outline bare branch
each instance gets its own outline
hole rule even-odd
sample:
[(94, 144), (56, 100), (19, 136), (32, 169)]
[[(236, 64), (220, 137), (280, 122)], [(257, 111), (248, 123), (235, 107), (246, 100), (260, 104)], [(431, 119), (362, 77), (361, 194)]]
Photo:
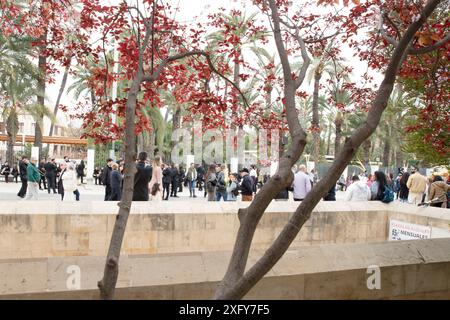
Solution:
[(204, 56), (208, 63), (210, 70), (229, 83), (236, 89), (241, 96), (243, 100), (246, 107), (250, 107), (248, 101), (243, 93), (235, 83), (226, 77), (217, 70), (214, 65), (209, 54), (207, 52), (198, 50), (199, 51), (189, 51), (177, 54), (169, 57), (163, 60), (162, 61), (151, 75), (146, 75), (142, 77), (142, 82), (149, 82), (156, 81), (165, 67), (171, 62), (193, 56)]
[(303, 63), (298, 75), (298, 76), (295, 81), (295, 89), (297, 89), (300, 87), (304, 80), (309, 66), (311, 62), (311, 60), (306, 49), (306, 46), (304, 40), (296, 33), (296, 38), (299, 43), (301, 48), (301, 52), (303, 60)]

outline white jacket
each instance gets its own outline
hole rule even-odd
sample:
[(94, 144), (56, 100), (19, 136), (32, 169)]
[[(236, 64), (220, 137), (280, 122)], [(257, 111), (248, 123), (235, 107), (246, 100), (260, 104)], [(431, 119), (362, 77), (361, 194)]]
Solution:
[(77, 179), (75, 171), (72, 169), (66, 168), (64, 173), (62, 177), (63, 185), (65, 194), (69, 194), (70, 195), (75, 190), (78, 188), (77, 183)]
[(346, 193), (346, 201), (366, 201), (370, 200), (371, 196), (371, 192), (370, 189), (365, 182), (361, 181), (358, 181), (353, 183), (347, 188)]

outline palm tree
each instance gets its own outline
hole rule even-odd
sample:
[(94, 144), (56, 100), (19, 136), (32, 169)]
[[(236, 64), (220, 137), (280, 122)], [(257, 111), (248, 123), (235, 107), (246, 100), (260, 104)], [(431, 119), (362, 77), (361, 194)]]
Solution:
[(7, 146), (7, 153), (6, 157), (9, 163), (14, 163), (14, 146), (19, 128), (19, 123), (18, 116), (21, 107), (28, 108), (32, 103), (31, 98), (37, 93), (34, 89), (37, 77), (37, 71), (33, 64), (28, 60), (25, 54), (30, 45), (26, 39), (10, 38), (5, 38), (0, 33), (0, 94), (3, 98), (4, 102), (2, 113), (2, 117), (6, 122), (6, 129), (8, 137)]
[(332, 67), (334, 66), (330, 60), (328, 55), (325, 51), (322, 56), (313, 58), (312, 67), (309, 72), (307, 79), (310, 84), (313, 78), (314, 80), (314, 85), (312, 105), (312, 118), (311, 125), (313, 137), (313, 156), (316, 169), (317, 168), (320, 155), (320, 138), (321, 132), (319, 112), (319, 97), (320, 81), (324, 73), (333, 74), (337, 71)]
[[(212, 49), (217, 47), (222, 42), (226, 41), (226, 38), (232, 36), (239, 39), (238, 43), (233, 43), (233, 48), (234, 54), (232, 58), (233, 60), (233, 82), (240, 90), (240, 75), (242, 62), (244, 61), (243, 50), (250, 45), (250, 48), (256, 47), (256, 41), (268, 35), (267, 31), (248, 32), (248, 25), (253, 23), (257, 14), (257, 13), (251, 14), (247, 17), (245, 12), (238, 14), (222, 14), (221, 16), (224, 22), (224, 28), (212, 33), (207, 36), (209, 51), (214, 52)], [(241, 100), (236, 89), (232, 88), (232, 93)], [(230, 110), (231, 114), (236, 110)], [(234, 123), (230, 124), (234, 129)]]

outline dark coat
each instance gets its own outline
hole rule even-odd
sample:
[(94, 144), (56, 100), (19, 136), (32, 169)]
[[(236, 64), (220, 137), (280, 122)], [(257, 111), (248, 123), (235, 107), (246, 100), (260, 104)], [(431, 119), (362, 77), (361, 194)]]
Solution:
[(178, 183), (179, 175), (179, 170), (176, 168), (172, 168), (170, 172), (172, 183)]
[(119, 171), (115, 170), (114, 170), (110, 173), (111, 175), (110, 180), (112, 192), (111, 195), (110, 200), (114, 201), (118, 201), (121, 200), (122, 192), (122, 177)]
[(110, 174), (112, 170), (112, 168), (108, 166), (105, 166), (102, 173), (102, 184), (106, 186), (110, 186)]
[(202, 181), (204, 179), (205, 173), (206, 173), (204, 168), (201, 166), (200, 166), (196, 169), (197, 171), (197, 179), (198, 181)]
[(162, 180), (163, 184), (170, 184), (172, 181), (171, 173), (171, 169), (168, 167), (167, 167), (163, 170), (162, 174), (163, 176)]
[(84, 176), (84, 171), (85, 167), (84, 163), (80, 163), (77, 167), (76, 170), (78, 177)]
[(19, 163), (19, 174), (22, 182), (23, 181), (28, 181), (27, 176), (27, 164), (25, 162), (21, 161)]
[(240, 190), (242, 195), (253, 195), (253, 181), (251, 177), (248, 174), (243, 177)]
[(325, 201), (336, 201), (336, 189), (334, 184), (327, 194), (323, 199)]
[(151, 179), (152, 173), (152, 167), (148, 166), (143, 162), (138, 162), (136, 166), (137, 170), (135, 174), (134, 182), (133, 201), (149, 201), (149, 192), (148, 185)]
[(55, 176), (56, 172), (56, 166), (55, 164), (51, 162), (47, 162), (44, 166), (46, 176), (51, 177)]

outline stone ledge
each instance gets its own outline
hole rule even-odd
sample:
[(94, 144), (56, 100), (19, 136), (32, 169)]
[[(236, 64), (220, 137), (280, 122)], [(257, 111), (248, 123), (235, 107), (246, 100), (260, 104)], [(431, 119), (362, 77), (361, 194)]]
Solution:
[[(0, 216), (5, 215), (32, 215), (36, 214), (53, 215), (75, 214), (80, 215), (94, 215), (99, 214), (116, 215), (118, 211), (117, 202), (108, 201), (76, 202), (34, 201), (19, 201), (15, 202), (5, 201), (0, 201)], [(133, 202), (130, 214), (236, 214), (239, 208), (246, 208), (248, 203), (239, 201), (235, 202), (190, 202), (186, 201), (166, 202), (157, 203), (150, 201), (146, 202)], [(384, 211), (411, 214), (446, 220), (450, 221), (450, 215), (446, 209), (431, 207), (420, 207), (403, 203), (393, 202), (389, 204), (385, 204), (379, 201), (361, 202), (350, 202), (342, 201), (328, 202), (320, 201), (313, 212), (361, 212)], [(293, 213), (298, 206), (298, 202), (290, 201), (272, 201), (265, 212), (272, 213), (286, 212)]]
[[(312, 246), (289, 250), (279, 263), (265, 276), (278, 283), (275, 279), (286, 277), (293, 277), (298, 280), (299, 298), (327, 298), (313, 292), (324, 292), (324, 287), (336, 294), (336, 298), (345, 298), (345, 294), (339, 292), (339, 286), (345, 287), (350, 291), (346, 293), (349, 298), (358, 298), (356, 291), (361, 290), (368, 290), (360, 283), (367, 280), (366, 268), (372, 265), (380, 266), (384, 284), (390, 290), (388, 295), (377, 293), (372, 297), (387, 298), (393, 295), (411, 295), (437, 291), (450, 292), (450, 239), (432, 239), (430, 240), (390, 242), (371, 244), (353, 244)], [(134, 290), (139, 287), (178, 286), (196, 285), (186, 290), (185, 294), (198, 289), (196, 286), (203, 283), (215, 284), (223, 277), (231, 252), (193, 252), (186, 254), (175, 254), (127, 256), (123, 255), (120, 261), (120, 271), (117, 288)], [(55, 257), (44, 259), (20, 259), (1, 260), (0, 265), (0, 296), (22, 295), (55, 292), (54, 299), (62, 292), (74, 298), (81, 298), (76, 291), (67, 292), (66, 287), (67, 275), (66, 270), (69, 265), (78, 265), (81, 270), (81, 289), (91, 291), (93, 295), (97, 289), (96, 283), (102, 276), (104, 257), (68, 257), (62, 258)], [(252, 251), (249, 261), (254, 261), (264, 252)], [(332, 291), (327, 282), (335, 283)], [(272, 290), (281, 289), (277, 287)]]

